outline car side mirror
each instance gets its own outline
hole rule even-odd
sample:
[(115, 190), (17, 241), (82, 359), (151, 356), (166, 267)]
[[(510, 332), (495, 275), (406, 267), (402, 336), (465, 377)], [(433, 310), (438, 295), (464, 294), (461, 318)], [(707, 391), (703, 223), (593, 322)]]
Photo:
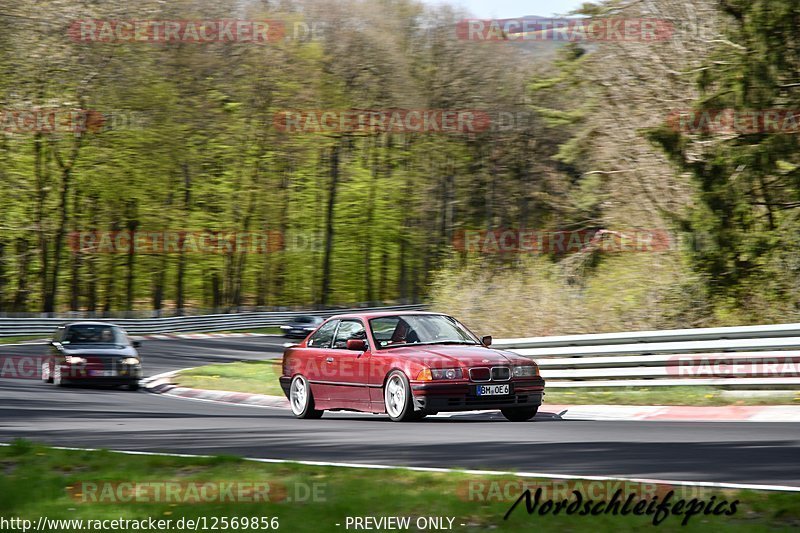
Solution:
[(481, 339), (481, 343), (485, 346), (487, 347), (491, 346), (493, 340), (492, 336), (483, 336)]
[(366, 351), (367, 347), (366, 341), (362, 339), (349, 339), (346, 344), (347, 349), (353, 351)]
[(135, 348), (140, 348), (141, 346), (141, 341), (137, 341), (132, 341), (132, 346)]

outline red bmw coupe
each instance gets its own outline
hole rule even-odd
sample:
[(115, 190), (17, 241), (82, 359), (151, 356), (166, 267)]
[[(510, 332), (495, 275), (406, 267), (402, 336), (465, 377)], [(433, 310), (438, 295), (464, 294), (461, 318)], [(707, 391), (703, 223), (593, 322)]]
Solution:
[(335, 316), (324, 322), (300, 344), (286, 349), (280, 383), (297, 418), (320, 418), (325, 410), (385, 413), (394, 421), (414, 421), (442, 411), (500, 410), (509, 421), (527, 421), (535, 416), (544, 394), (544, 381), (535, 362), (519, 355), (490, 348), (491, 337), (478, 338), (455, 319), (444, 314), (421, 312), (381, 312)]

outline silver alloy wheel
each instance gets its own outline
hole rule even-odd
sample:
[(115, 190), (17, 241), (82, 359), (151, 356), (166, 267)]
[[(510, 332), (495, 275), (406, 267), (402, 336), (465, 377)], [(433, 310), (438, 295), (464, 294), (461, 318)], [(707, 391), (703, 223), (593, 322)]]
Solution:
[(51, 377), (50, 366), (49, 362), (44, 362), (42, 363), (41, 372), (41, 377), (42, 381), (46, 383), (50, 383), (51, 381)]
[(388, 414), (393, 418), (399, 418), (402, 414), (405, 408), (407, 399), (406, 396), (405, 384), (399, 375), (395, 374), (388, 379), (385, 389), (385, 407)]
[(62, 373), (60, 365), (56, 362), (54, 365), (53, 376), (53, 383), (59, 386), (63, 385)]
[(290, 387), (290, 403), (293, 414), (300, 416), (306, 409), (308, 401), (308, 385), (305, 379), (301, 376), (296, 376), (293, 380)]

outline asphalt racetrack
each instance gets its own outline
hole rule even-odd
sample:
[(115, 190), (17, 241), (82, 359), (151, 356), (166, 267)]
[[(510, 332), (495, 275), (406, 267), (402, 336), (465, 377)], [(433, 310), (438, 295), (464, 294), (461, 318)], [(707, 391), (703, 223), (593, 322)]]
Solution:
[[(509, 424), (499, 413), (468, 413), (409, 424), (393, 423), (385, 416), (327, 412), (322, 420), (295, 420), (287, 410), (209, 403), (113, 389), (59, 388), (33, 380), (0, 379), (0, 443), (25, 438), (50, 445), (196, 454), (225, 454), (264, 458), (454, 468), (468, 468), (575, 475), (800, 486), (800, 428), (797, 424), (760, 422), (740, 423), (569, 421), (554, 419), (545, 403), (535, 421)], [(146, 340), (141, 349), (147, 375), (211, 363), (280, 357), (284, 340), (276, 337), (175, 340)], [(45, 355), (47, 346), (0, 346), (0, 355)]]

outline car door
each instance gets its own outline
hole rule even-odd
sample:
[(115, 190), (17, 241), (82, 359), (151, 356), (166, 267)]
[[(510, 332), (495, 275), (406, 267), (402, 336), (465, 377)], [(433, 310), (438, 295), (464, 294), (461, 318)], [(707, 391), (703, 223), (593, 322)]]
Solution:
[(330, 383), (332, 377), (326, 373), (332, 370), (328, 367), (325, 361), (333, 341), (336, 330), (339, 324), (339, 320), (330, 320), (321, 326), (308, 340), (305, 348), (301, 349), (304, 353), (301, 354), (302, 364), (298, 371), (307, 378), (311, 386), (312, 393), (316, 401), (327, 401), (331, 399), (331, 391), (333, 387)]
[(367, 409), (369, 402), (368, 380), (369, 368), (369, 349), (363, 352), (347, 350), (347, 341), (353, 339), (367, 340), (365, 327), (362, 321), (358, 319), (342, 319), (339, 324), (331, 348), (326, 350), (323, 370), (323, 374), (331, 377), (332, 386), (330, 392), (332, 399), (344, 407), (350, 407), (356, 409)]

